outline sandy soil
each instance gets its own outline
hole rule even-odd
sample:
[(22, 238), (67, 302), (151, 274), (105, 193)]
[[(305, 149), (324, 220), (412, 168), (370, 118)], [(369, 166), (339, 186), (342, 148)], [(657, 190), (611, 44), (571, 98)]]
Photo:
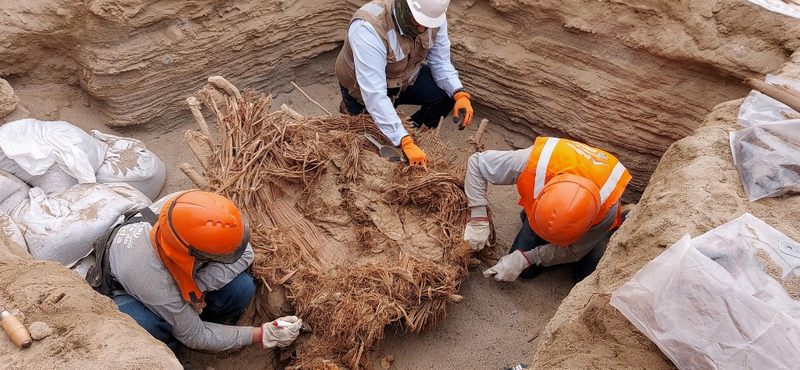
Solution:
[[(554, 268), (533, 280), (499, 284), (483, 277), (480, 272), (489, 266), (482, 266), (474, 271), (460, 289), (466, 300), (453, 306), (445, 323), (436, 330), (425, 333), (403, 333), (394, 328), (387, 328), (387, 336), (373, 355), (375, 367), (380, 368), (380, 360), (388, 355), (394, 355), (393, 369), (462, 369), (467, 368), (500, 369), (524, 362), (531, 357), (540, 332), (573, 286), (570, 267)], [(93, 108), (95, 104), (86, 93), (75, 87), (57, 84), (35, 85), (24, 79), (10, 79), (10, 83), (20, 99), (20, 107), (3, 121), (29, 117), (45, 120), (64, 120), (88, 130), (95, 129), (105, 132), (140, 139), (166, 163), (168, 172), (166, 184), (160, 195), (194, 186), (177, 167), (185, 162), (199, 166), (185, 144), (182, 133), (195, 127), (188, 110), (185, 121), (172, 130), (156, 127), (110, 128), (104, 125), (105, 118)], [(249, 348), (221, 355), (212, 355), (186, 350), (178, 357), (187, 369), (235, 369), (239, 370), (273, 368), (276, 362), (272, 353), (256, 347)], [(490, 187), (490, 198), (497, 221), (498, 255), (507, 249), (520, 226), (518, 200), (514, 187)], [(321, 115), (325, 113), (289, 85), (284, 91), (273, 91), (275, 108), (285, 103), (304, 115)], [(297, 80), (301, 88), (332, 113), (338, 114), (339, 93), (335, 82), (307, 86)], [(457, 145), (467, 145), (465, 139), (474, 132), (482, 116), (478, 110), (471, 130), (457, 131), (449, 116), (442, 131), (443, 137)], [(487, 149), (511, 149), (512, 138), (503, 138), (490, 127), (483, 141)], [(406, 110), (413, 113), (413, 106)]]

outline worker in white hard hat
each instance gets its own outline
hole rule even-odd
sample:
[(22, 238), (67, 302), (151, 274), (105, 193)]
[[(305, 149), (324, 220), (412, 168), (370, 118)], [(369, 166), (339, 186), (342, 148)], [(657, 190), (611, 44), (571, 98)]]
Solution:
[(470, 100), (471, 96), (464, 88), (455, 69), (450, 60), (450, 45), (445, 14), (450, 0), (373, 0), (360, 8), (353, 16), (341, 51), (336, 61), (335, 70), (343, 98), (340, 109), (343, 114), (355, 115), (368, 112), (379, 128), (395, 146), (401, 148), (411, 164), (427, 165), (426, 154), (415, 145), (412, 138), (403, 126), (395, 108), (404, 104), (421, 105), (420, 109), (410, 117), (415, 126), (437, 127), (440, 119), (454, 110), (454, 121), (462, 129), (471, 123), (473, 112)]
[(465, 190), (471, 209), (463, 237), (476, 252), (486, 245), (490, 233), (486, 207), (488, 203), (486, 196), (487, 184), (508, 185), (515, 184), (520, 196), (522, 226), (508, 254), (502, 257), (497, 264), (484, 271), (484, 275), (499, 281), (515, 281), (518, 277), (531, 278), (548, 266), (574, 263), (575, 281), (580, 281), (593, 271), (603, 254), (610, 236), (622, 222), (625, 216), (620, 206), (620, 198), (631, 178), (629, 171), (610, 153), (576, 141), (550, 137), (538, 137), (530, 148), (511, 151), (488, 151), (475, 153), (469, 158), (465, 182)]

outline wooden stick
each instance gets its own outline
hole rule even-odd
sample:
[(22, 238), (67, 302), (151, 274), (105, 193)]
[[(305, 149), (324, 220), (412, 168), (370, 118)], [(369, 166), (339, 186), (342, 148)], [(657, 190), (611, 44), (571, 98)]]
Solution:
[(744, 81), (747, 85), (763, 93), (780, 102), (785, 104), (796, 111), (800, 112), (800, 91), (797, 90), (787, 85), (775, 85), (752, 78), (748, 78)]
[(487, 128), (489, 121), (489, 120), (485, 118), (481, 120), (475, 139), (475, 141), (476, 145), (480, 146), (482, 138)]
[(332, 116), (332, 114), (320, 104), (313, 99), (301, 89), (298, 85), (293, 82), (290, 83), (299, 91), (310, 101), (322, 110), (329, 116)]
[(237, 100), (243, 99), (238, 89), (231, 83), (221, 76), (212, 76), (208, 78), (208, 82), (214, 86), (222, 90), (231, 96), (235, 96)]
[(194, 130), (186, 130), (185, 137), (190, 148), (195, 156), (198, 160), (205, 171), (209, 171), (211, 167), (211, 159), (213, 155), (213, 146), (210, 138)]
[(200, 104), (199, 100), (192, 96), (187, 98), (186, 100), (189, 106), (191, 112), (195, 120), (198, 124), (201, 132), (205, 135), (210, 137), (211, 135), (208, 125), (203, 116), (200, 109)]
[(300, 121), (304, 119), (305, 117), (300, 114), (289, 107), (285, 104), (282, 104), (280, 108), (281, 108), (281, 110), (287, 113), (294, 119)]
[(183, 172), (199, 189), (204, 190), (209, 190), (208, 180), (195, 169), (195, 167), (188, 163), (184, 163), (179, 167)]
[(435, 131), (435, 137), (439, 138), (440, 136), (440, 132), (444, 122), (444, 116), (443, 116), (439, 118), (439, 123)]

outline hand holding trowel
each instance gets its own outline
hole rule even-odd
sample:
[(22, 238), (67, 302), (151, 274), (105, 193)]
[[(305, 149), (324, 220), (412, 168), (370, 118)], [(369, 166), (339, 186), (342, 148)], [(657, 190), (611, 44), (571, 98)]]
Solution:
[(381, 144), (373, 137), (369, 134), (364, 134), (364, 136), (378, 148), (380, 157), (386, 158), (391, 162), (398, 162), (403, 160), (403, 158), (399, 151), (395, 148), (390, 146), (386, 146)]

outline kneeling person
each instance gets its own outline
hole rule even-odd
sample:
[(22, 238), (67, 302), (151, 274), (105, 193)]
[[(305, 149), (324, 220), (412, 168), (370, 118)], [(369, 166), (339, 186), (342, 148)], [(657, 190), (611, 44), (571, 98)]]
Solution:
[(125, 220), (107, 233), (105, 242), (96, 243), (95, 253), (101, 263), (103, 274), (92, 281), (92, 274), (87, 278), (100, 292), (111, 296), (122, 312), (131, 316), (152, 335), (174, 350), (179, 349), (179, 343), (193, 349), (220, 351), (260, 342), (264, 347), (287, 346), (292, 343), (299, 333), (302, 321), (293, 316), (280, 319), (292, 324), (278, 326), (267, 324), (257, 327), (223, 325), (226, 321), (236, 318), (252, 300), (255, 290), (254, 279), (245, 272), (253, 260), (254, 254), (249, 242), (249, 230), (247, 222), (235, 205), (223, 196), (199, 190), (190, 190), (170, 195), (135, 213), (126, 216)]
[(572, 140), (544, 137), (538, 137), (532, 147), (514, 151), (490, 151), (475, 153), (469, 159), (465, 181), (465, 190), (471, 209), (471, 215), (464, 232), (464, 238), (475, 251), (484, 248), (489, 235), (489, 226), (486, 207), (488, 203), (486, 197), (487, 183), (506, 185), (516, 184), (521, 199), (519, 203), (524, 209), (522, 216), (522, 227), (514, 241), (508, 255), (502, 257), (496, 265), (484, 271), (484, 275), (499, 281), (513, 281), (520, 277), (532, 277), (547, 266), (577, 262), (575, 277), (578, 282), (594, 270), (604, 251), (610, 235), (622, 222), (620, 198), (631, 178), (627, 169), (610, 153)]

